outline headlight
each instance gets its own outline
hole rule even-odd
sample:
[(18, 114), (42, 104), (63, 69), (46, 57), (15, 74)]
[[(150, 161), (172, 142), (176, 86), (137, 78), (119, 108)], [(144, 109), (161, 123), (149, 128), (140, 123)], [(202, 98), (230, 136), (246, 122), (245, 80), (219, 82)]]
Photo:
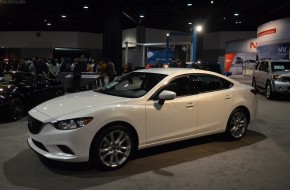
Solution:
[(273, 77), (272, 78), (277, 81), (283, 81), (283, 77), (279, 75), (273, 75)]
[(65, 120), (58, 121), (53, 123), (53, 125), (54, 125), (56, 129), (63, 130), (67, 130), (76, 129), (84, 126), (88, 124), (93, 118), (91, 117), (85, 117), (83, 118), (77, 118)]

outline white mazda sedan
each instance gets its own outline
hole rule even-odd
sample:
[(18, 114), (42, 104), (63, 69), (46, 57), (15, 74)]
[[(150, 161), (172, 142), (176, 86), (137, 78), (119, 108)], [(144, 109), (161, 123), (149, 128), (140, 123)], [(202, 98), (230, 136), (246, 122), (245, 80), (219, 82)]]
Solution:
[(255, 89), (214, 72), (184, 68), (155, 68), (135, 71), (121, 77), (110, 83), (101, 89), (75, 93), (56, 98), (43, 103), (29, 111), (28, 126), (30, 133), (28, 143), (32, 149), (41, 155), (49, 159), (70, 162), (79, 162), (90, 161), (103, 170), (111, 170), (123, 167), (136, 150), (172, 142), (218, 133), (225, 133), (227, 137), (233, 140), (241, 139), (245, 134), (250, 121), (256, 117), (258, 103)]

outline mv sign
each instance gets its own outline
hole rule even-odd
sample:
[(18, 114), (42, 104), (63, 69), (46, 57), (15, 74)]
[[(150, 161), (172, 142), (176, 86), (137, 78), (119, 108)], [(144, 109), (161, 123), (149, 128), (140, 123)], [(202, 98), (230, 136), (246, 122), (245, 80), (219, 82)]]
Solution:
[(278, 51), (277, 54), (278, 52), (278, 57), (284, 58), (284, 59), (288, 57), (289, 55), (289, 44), (283, 44), (282, 46), (282, 43), (280, 47), (278, 47)]
[(278, 54), (284, 54), (288, 52), (288, 47), (286, 46), (280, 46), (282, 47), (278, 47)]

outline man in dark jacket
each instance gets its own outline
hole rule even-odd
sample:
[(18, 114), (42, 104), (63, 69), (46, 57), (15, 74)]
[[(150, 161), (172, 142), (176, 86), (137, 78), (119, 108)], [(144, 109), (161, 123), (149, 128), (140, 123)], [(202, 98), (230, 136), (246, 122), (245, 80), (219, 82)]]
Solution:
[(47, 64), (42, 60), (38, 57), (36, 56), (34, 61), (33, 63), (35, 68), (35, 72), (36, 76), (40, 75), (44, 75), (42, 76), (46, 77), (48, 76), (48, 72), (49, 70)]
[(80, 85), (81, 81), (81, 74), (82, 72), (86, 72), (87, 64), (86, 59), (81, 57), (77, 60), (77, 64), (74, 66), (73, 75), (74, 73), (73, 80), (73, 90), (75, 91), (79, 91), (81, 87)]

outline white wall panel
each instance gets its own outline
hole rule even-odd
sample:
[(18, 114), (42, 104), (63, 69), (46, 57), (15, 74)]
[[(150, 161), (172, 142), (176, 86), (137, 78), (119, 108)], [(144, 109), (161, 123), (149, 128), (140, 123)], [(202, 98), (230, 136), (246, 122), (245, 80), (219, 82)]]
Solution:
[[(122, 33), (122, 46), (123, 48), (126, 47), (125, 42), (131, 42), (136, 43), (137, 39), (136, 41), (136, 28), (132, 28), (132, 29), (123, 30)], [(132, 44), (128, 44), (128, 47), (134, 47), (136, 46)]]

